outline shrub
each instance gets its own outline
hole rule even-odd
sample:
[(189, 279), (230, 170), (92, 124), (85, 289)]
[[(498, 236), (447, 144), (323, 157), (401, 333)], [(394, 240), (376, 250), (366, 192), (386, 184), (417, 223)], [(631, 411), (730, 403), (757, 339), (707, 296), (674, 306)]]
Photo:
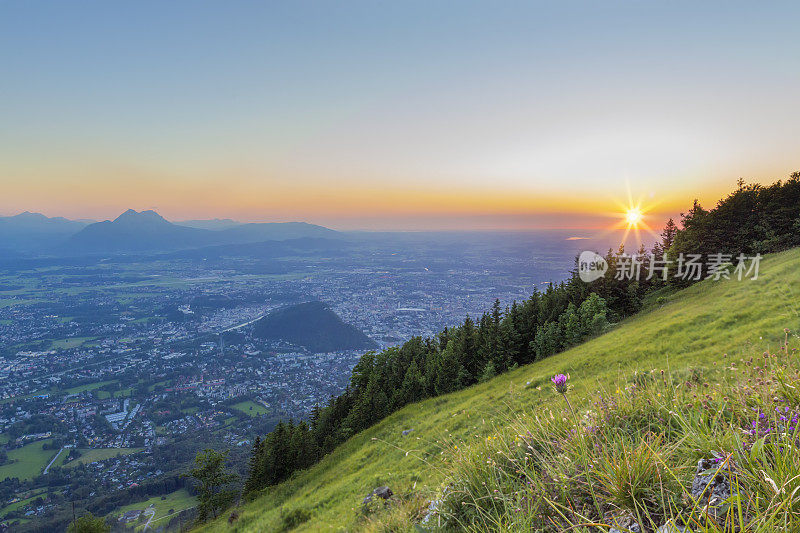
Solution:
[(308, 521), (312, 517), (312, 513), (308, 510), (304, 508), (296, 508), (282, 514), (281, 521), (282, 531), (289, 531)]

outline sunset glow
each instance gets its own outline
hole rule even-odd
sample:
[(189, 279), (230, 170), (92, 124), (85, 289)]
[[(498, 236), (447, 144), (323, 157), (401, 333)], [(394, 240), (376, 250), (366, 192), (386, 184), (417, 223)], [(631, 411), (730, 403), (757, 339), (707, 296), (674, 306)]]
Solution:
[[(657, 206), (623, 222), (632, 231), (657, 226), (688, 208), (694, 197), (711, 206), (741, 177), (754, 181), (777, 179), (796, 169), (800, 107), (793, 89), (800, 80), (800, 69), (787, 69), (779, 59), (793, 49), (794, 15), (774, 16), (756, 6), (726, 10), (692, 5), (689, 19), (672, 6), (649, 3), (585, 8), (586, 28), (573, 11), (558, 4), (523, 4), (512, 10), (474, 1), (460, 6), (410, 2), (389, 8), (371, 3), (334, 3), (307, 9), (290, 3), (236, 4), (221, 10), (212, 4), (143, 3), (122, 17), (111, 9), (79, 9), (67, 3), (52, 3), (44, 10), (29, 2), (6, 3), (0, 22), (0, 53), (5, 69), (0, 131), (0, 216), (28, 210), (75, 218), (111, 219), (126, 209), (155, 209), (170, 219), (227, 217), (248, 222), (301, 220), (343, 229), (468, 229), (597, 228), (630, 182), (635, 197), (660, 199)], [(679, 57), (681, 76), (667, 74)], [(720, 69), (710, 76), (710, 62)]]

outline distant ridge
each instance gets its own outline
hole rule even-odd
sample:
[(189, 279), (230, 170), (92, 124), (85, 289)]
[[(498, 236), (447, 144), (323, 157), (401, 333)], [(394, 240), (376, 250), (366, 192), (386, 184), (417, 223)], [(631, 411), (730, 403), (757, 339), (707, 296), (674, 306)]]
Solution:
[(370, 349), (378, 347), (376, 343), (357, 328), (344, 322), (324, 302), (308, 302), (278, 309), (255, 323), (254, 334), (261, 338), (271, 340), (280, 340), (304, 347), (311, 352), (325, 352), (355, 349)]
[(199, 229), (216, 230), (222, 230), (242, 225), (242, 223), (228, 218), (224, 219), (215, 218), (213, 219), (198, 219), (179, 221), (173, 222), (177, 225)]
[(0, 249), (29, 251), (46, 249), (56, 245), (95, 221), (77, 220), (71, 220), (61, 217), (48, 217), (42, 214), (26, 211), (13, 216), (0, 217)]
[(309, 238), (334, 238), (340, 235), (336, 231), (320, 226), (301, 222), (240, 224), (230, 221), (235, 225), (223, 229), (219, 228), (228, 224), (228, 220), (193, 221), (196, 225), (217, 226), (217, 229), (184, 226), (170, 222), (154, 211), (148, 210), (138, 212), (130, 208), (112, 221), (99, 222), (86, 226), (71, 237), (64, 251), (91, 253), (155, 251), (166, 251), (217, 245), (251, 243), (269, 240), (281, 241), (290, 239)]
[(336, 238), (340, 236), (339, 232), (325, 227), (304, 222), (283, 222), (279, 223), (249, 223), (217, 232), (226, 239), (225, 243), (232, 243), (255, 242), (267, 240), (284, 240), (306, 238)]

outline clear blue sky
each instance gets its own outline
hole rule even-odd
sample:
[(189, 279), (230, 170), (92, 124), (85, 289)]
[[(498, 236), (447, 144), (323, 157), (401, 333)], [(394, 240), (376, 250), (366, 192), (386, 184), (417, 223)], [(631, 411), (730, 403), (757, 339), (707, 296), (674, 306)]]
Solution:
[(0, 214), (33, 209), (54, 215), (108, 217), (125, 208), (156, 208), (170, 218), (226, 216), (248, 220), (307, 220), (342, 227), (494, 227), (558, 225), (565, 215), (598, 213), (628, 194), (660, 204), (665, 212), (687, 204), (694, 195), (710, 203), (740, 177), (768, 180), (799, 169), (800, 141), (800, 44), (797, 38), (798, 4), (745, 2), (348, 2), (19, 2), (0, 2), (0, 183), (7, 192), (0, 199)]

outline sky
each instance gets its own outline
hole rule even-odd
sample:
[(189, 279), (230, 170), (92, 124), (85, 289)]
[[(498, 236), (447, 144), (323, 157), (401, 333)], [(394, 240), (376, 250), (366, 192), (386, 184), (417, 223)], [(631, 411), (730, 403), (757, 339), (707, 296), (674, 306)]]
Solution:
[(797, 37), (800, 4), (740, 2), (472, 2), (422, 1), (162, 2), (30, 2), (0, 0), (0, 214), (34, 211), (73, 218), (111, 219), (127, 208), (154, 209), (171, 220), (220, 217), (248, 221), (309, 221), (340, 229), (486, 229), (595, 228), (603, 226), (631, 201), (646, 207), (653, 226), (688, 208), (695, 197), (709, 207), (733, 188), (738, 178), (769, 183), (800, 169), (800, 42)]

